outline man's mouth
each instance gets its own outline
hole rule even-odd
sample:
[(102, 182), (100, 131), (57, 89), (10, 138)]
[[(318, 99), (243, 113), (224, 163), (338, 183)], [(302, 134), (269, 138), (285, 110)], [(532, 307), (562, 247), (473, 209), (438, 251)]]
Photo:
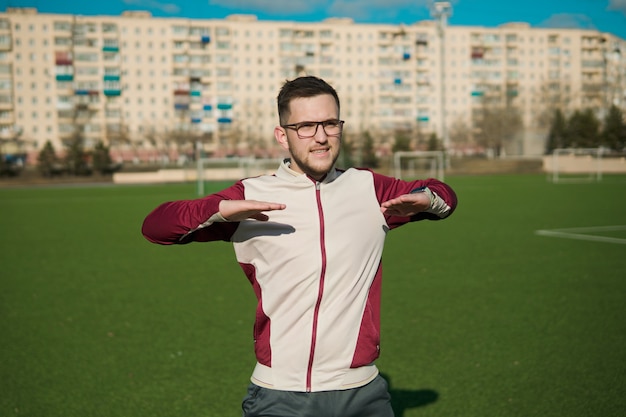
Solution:
[(321, 154), (326, 152), (329, 150), (326, 148), (322, 149), (315, 149), (310, 152), (316, 154)]

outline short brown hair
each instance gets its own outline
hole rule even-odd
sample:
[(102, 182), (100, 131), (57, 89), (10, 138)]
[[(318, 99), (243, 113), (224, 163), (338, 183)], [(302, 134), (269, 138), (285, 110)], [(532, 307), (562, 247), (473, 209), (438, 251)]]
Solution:
[(340, 109), (340, 101), (335, 89), (325, 81), (315, 76), (302, 76), (290, 81), (286, 81), (282, 87), (278, 95), (277, 100), (279, 120), (281, 125), (286, 124), (290, 114), (290, 103), (293, 99), (313, 97), (326, 94), (332, 95), (336, 102), (338, 110)]

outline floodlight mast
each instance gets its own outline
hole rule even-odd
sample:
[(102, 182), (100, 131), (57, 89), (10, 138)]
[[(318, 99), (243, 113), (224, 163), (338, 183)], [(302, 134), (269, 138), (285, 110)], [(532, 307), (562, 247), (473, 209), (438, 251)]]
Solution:
[(431, 16), (436, 19), (438, 23), (437, 27), (438, 31), (440, 47), (440, 126), (444, 150), (448, 150), (449, 146), (449, 137), (446, 123), (445, 100), (445, 30), (447, 26), (447, 20), (452, 14), (452, 6), (450, 2), (434, 2), (431, 9)]

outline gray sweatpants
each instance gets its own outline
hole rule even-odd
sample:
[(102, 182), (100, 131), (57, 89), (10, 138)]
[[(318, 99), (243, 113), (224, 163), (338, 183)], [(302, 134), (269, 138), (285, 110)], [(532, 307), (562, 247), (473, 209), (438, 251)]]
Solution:
[(309, 393), (305, 392), (281, 391), (263, 388), (253, 384), (249, 385), (247, 394), (242, 403), (243, 417), (394, 417), (387, 383), (379, 374), (375, 379), (365, 386), (348, 390), (316, 392)]

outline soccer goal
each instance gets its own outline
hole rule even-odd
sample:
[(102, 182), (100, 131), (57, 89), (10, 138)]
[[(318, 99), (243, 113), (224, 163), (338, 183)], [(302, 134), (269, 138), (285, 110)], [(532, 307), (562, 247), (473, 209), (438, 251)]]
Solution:
[(236, 180), (275, 172), (280, 163), (280, 158), (270, 158), (234, 157), (232, 158), (201, 158), (197, 159), (197, 189), (198, 195), (203, 196), (205, 191), (205, 181), (230, 180)]
[(551, 174), (547, 177), (554, 183), (571, 182), (577, 183), (602, 181), (602, 162), (603, 152), (602, 148), (559, 148), (552, 151), (552, 157), (548, 159), (551, 163), (547, 171)]
[(401, 179), (414, 179), (435, 178), (443, 181), (445, 168), (445, 152), (441, 151), (402, 151), (393, 153), (393, 159), (394, 177)]

